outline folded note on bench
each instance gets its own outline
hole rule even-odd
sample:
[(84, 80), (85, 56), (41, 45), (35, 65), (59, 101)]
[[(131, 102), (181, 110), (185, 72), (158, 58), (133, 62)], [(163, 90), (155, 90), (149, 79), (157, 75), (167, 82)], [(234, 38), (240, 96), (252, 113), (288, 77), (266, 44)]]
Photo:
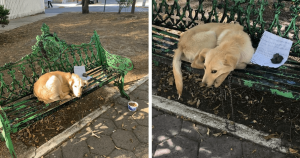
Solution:
[[(265, 31), (260, 41), (255, 53), (252, 58), (251, 61), (252, 63), (257, 64), (262, 66), (266, 66), (270, 67), (277, 68), (284, 64), (287, 60), (289, 55), (289, 52), (293, 43), (293, 41), (286, 39), (271, 33), (267, 31)], [(277, 53), (283, 57), (283, 59), (280, 63), (276, 64), (272, 63), (271, 60), (276, 53)]]
[(92, 78), (91, 76), (84, 77), (83, 74), (84, 73), (86, 73), (85, 66), (74, 66), (74, 73), (78, 75), (80, 76), (78, 77), (80, 77), (84, 80), (88, 80)]

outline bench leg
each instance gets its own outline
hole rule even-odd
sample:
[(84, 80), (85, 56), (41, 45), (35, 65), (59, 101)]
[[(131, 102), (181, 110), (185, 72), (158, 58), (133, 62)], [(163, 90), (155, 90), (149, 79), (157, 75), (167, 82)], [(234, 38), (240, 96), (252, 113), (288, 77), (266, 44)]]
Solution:
[[(0, 128), (2, 128), (2, 131), (0, 135), (1, 139), (1, 140), (5, 140), (6, 145), (9, 150), (10, 154), (11, 154), (12, 158), (17, 158), (16, 154), (14, 150), (13, 144), (10, 136), (10, 125), (8, 119), (7, 119), (5, 114), (2, 110), (0, 107), (0, 109), (1, 113), (0, 114)], [(1, 115), (2, 112), (3, 115)]]
[(121, 81), (120, 79), (118, 83), (117, 84), (117, 85), (120, 91), (122, 97), (126, 98), (126, 99), (130, 100), (130, 99), (129, 95), (125, 92), (124, 87), (124, 76), (126, 75), (122, 74), (121, 77)]

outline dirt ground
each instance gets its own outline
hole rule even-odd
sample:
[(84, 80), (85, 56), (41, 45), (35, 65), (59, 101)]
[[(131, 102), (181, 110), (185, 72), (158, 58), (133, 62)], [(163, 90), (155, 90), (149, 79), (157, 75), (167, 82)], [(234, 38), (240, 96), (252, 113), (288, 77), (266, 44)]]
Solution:
[[(18, 61), (22, 57), (31, 53), (31, 47), (35, 44), (37, 35), (41, 35), (40, 28), (44, 22), (48, 25), (51, 33), (56, 32), (59, 38), (64, 40), (69, 44), (80, 44), (89, 42), (94, 30), (96, 30), (100, 38), (101, 43), (108, 52), (130, 58), (134, 65), (134, 69), (127, 74), (125, 78), (125, 89), (139, 79), (148, 74), (148, 13), (137, 13), (133, 14), (127, 13), (118, 14), (114, 13), (92, 13), (84, 15), (80, 13), (65, 13), (29, 24), (0, 34), (0, 43), (1, 51), (0, 66), (3, 66), (5, 63)], [(30, 147), (34, 146), (38, 147), (96, 109), (100, 107), (107, 101), (106, 98), (110, 94), (102, 88), (100, 88), (77, 101), (69, 104), (64, 108), (47, 117), (24, 130), (12, 135), (13, 142), (15, 150), (18, 154), (28, 151)], [(10, 157), (4, 142), (0, 142), (0, 157)], [(112, 83), (107, 86), (111, 87)]]
[[(293, 148), (300, 149), (300, 120), (299, 116), (300, 110), (298, 101), (274, 95), (268, 92), (264, 92), (231, 84), (233, 107), (233, 115), (231, 111), (228, 80), (224, 81), (219, 88), (212, 88), (200, 87), (201, 80), (203, 76), (182, 70), (183, 72), (183, 81), (184, 85), (182, 97), (178, 100), (178, 96), (175, 84), (170, 85), (170, 80), (174, 80), (173, 75), (172, 67), (162, 64), (159, 66), (153, 66), (152, 69), (152, 90), (153, 94), (167, 98), (206, 112), (211, 113), (258, 130), (271, 134), (275, 134), (272, 136), (283, 138), (282, 146), (287, 146), (290, 142)], [(220, 98), (220, 90), (222, 90), (224, 96), (226, 90), (226, 100)], [(197, 104), (198, 100), (200, 100), (198, 106)]]

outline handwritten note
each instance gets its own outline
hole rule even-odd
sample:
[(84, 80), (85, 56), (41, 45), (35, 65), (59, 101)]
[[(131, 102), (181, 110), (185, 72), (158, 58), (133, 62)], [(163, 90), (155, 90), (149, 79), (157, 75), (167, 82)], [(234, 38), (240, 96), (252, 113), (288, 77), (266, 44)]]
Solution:
[[(287, 61), (289, 54), (289, 52), (293, 43), (291, 40), (285, 39), (269, 32), (267, 31), (265, 31), (263, 35), (256, 51), (251, 60), (252, 63), (257, 64), (262, 66), (266, 66), (270, 67), (277, 68), (282, 65)], [(272, 60), (274, 54), (276, 54), (276, 53), (280, 54), (283, 58), (283, 60), (278, 64), (274, 64), (271, 62), (271, 58)]]
[(78, 77), (80, 77), (84, 80), (88, 80), (92, 78), (91, 76), (84, 77), (83, 74), (84, 73), (86, 73), (85, 66), (74, 66), (74, 73), (78, 75), (80, 76)]

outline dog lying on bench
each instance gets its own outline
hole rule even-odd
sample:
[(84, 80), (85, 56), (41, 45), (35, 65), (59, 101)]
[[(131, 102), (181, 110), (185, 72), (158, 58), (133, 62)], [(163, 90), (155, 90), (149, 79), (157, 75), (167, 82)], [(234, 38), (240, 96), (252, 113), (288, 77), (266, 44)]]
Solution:
[(254, 49), (252, 46), (250, 38), (247, 33), (243, 32), (243, 26), (236, 24), (214, 23), (205, 24), (196, 26), (181, 34), (179, 42), (173, 58), (173, 70), (177, 91), (180, 97), (182, 93), (183, 85), (182, 75), (181, 70), (181, 59), (191, 62), (191, 67), (199, 69), (204, 69), (205, 71), (202, 81), (202, 86), (210, 87), (213, 85), (218, 88), (232, 70), (237, 69), (244, 69), (250, 61), (254, 53)]
[(65, 73), (66, 72), (57, 71), (53, 71), (55, 72), (50, 72), (43, 75), (42, 75), (34, 85), (34, 95), (39, 99), (37, 100), (42, 101), (46, 104), (59, 100), (71, 99), (73, 97), (80, 97), (82, 93), (82, 90), (85, 85), (87, 85), (87, 81), (82, 80), (77, 74)]

